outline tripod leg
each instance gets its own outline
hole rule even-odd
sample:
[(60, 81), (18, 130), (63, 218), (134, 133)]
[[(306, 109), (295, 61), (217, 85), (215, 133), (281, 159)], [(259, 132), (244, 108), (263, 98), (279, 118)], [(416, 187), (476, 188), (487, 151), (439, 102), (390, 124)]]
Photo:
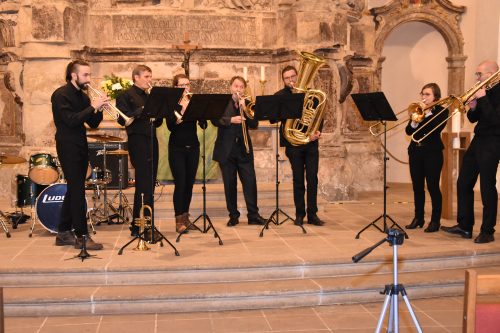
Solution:
[(401, 288), (401, 292), (403, 296), (403, 301), (404, 299), (407, 308), (411, 316), (416, 328), (419, 333), (422, 333), (421, 327), (415, 314), (410, 303), (405, 290), (403, 286)]
[(384, 215), (382, 215), (367, 225), (360, 231), (358, 233), (355, 238), (355, 239), (359, 239), (360, 234), (370, 227), (370, 226), (374, 226), (376, 228), (381, 232), (385, 232), (381, 228), (376, 225), (376, 222), (384, 217)]
[(394, 227), (395, 227), (402, 231), (404, 234), (405, 239), (408, 239), (409, 237), (407, 233), (403, 231), (405, 230), (398, 224), (388, 215), (385, 216), (392, 222), (392, 225), (388, 228), (391, 229)]
[(391, 300), (390, 290), (387, 289), (391, 287), (386, 285), (385, 296), (386, 294), (384, 302), (383, 307), (380, 314), (377, 326), (375, 331), (376, 333), (380, 333), (381, 331), (382, 323), (383, 323), (388, 306), (391, 306), (390, 302)]
[(31, 238), (35, 227), (35, 223), (37, 218), (36, 214), (36, 210), (35, 212), (32, 205), (31, 208), (31, 212), (32, 224), (30, 230), (29, 237)]
[(12, 237), (11, 236), (8, 228), (6, 224), (5, 214), (1, 211), (0, 212), (0, 225), (2, 226), (3, 230), (8, 238)]

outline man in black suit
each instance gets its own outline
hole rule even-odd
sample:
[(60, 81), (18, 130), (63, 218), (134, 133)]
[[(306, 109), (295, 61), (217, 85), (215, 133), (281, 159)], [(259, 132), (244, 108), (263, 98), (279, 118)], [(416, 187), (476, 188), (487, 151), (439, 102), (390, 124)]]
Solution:
[(246, 81), (241, 76), (234, 76), (230, 82), (230, 90), (233, 98), (227, 106), (221, 119), (212, 122), (218, 129), (217, 137), (214, 148), (213, 159), (218, 162), (221, 169), (224, 187), (227, 208), (229, 212), (229, 219), (227, 226), (231, 227), (238, 224), (240, 213), (237, 208), (237, 173), (242, 184), (244, 196), (247, 208), (248, 224), (257, 225), (264, 225), (267, 221), (259, 215), (259, 210), (257, 204), (257, 188), (252, 145), (249, 135), (246, 136), (248, 147), (245, 146), (245, 141), (243, 127), (244, 125), (248, 134), (248, 128), (258, 128), (258, 121), (255, 119), (250, 119), (241, 116), (240, 109), (243, 111), (246, 107), (245, 100), (240, 97), (243, 93), (246, 87)]
[[(156, 179), (158, 164), (158, 145), (155, 127), (151, 132), (151, 124), (150, 119), (141, 117), (143, 108), (147, 99), (152, 79), (152, 71), (148, 66), (142, 65), (137, 65), (132, 72), (133, 86), (118, 96), (116, 100), (116, 107), (126, 115), (135, 119), (126, 129), (128, 137), (128, 148), (131, 162), (135, 170), (135, 187), (133, 213), (133, 220), (130, 227), (132, 236), (137, 236), (139, 233), (139, 227), (135, 225), (134, 221), (140, 216), (140, 210), (142, 206), (142, 195), (144, 195), (144, 204), (153, 208), (153, 197), (154, 185)], [(154, 127), (161, 126), (163, 119), (158, 119), (153, 121)], [(124, 125), (124, 121), (121, 117), (119, 120), (120, 124)], [(145, 215), (149, 214), (149, 210), (144, 210)]]
[(85, 93), (91, 77), (90, 66), (86, 61), (76, 60), (68, 64), (66, 70), (66, 85), (60, 87), (51, 95), (52, 110), (56, 131), (55, 138), (58, 157), (67, 182), (67, 191), (65, 195), (61, 211), (61, 217), (55, 242), (56, 246), (71, 245), (78, 249), (83, 246), (83, 236), (87, 236), (86, 247), (91, 250), (101, 250), (103, 245), (92, 240), (88, 233), (85, 206), (85, 180), (88, 164), (88, 145), (87, 141), (85, 123), (92, 128), (97, 128), (102, 119), (102, 112), (98, 111), (105, 103), (109, 102), (109, 98), (105, 96), (96, 98), (92, 102)]
[[(497, 215), (498, 197), (496, 186), (496, 177), (500, 155), (500, 84), (497, 84), (490, 89), (483, 88), (477, 91), (473, 99), (469, 104), (470, 109), (467, 113), (468, 120), (473, 123), (477, 122), (474, 131), (475, 135), (464, 155), (457, 183), (457, 225), (450, 227), (440, 227), (443, 231), (460, 235), (464, 238), (471, 238), (474, 224), (474, 187), (480, 174), (480, 188), (483, 207), (483, 219), (479, 236), (475, 238), (474, 243), (488, 243), (494, 241), (494, 235)], [(482, 82), (491, 77), (499, 68), (496, 62), (488, 60), (480, 63), (475, 74), (478, 80)]]
[[(302, 225), (307, 212), (307, 223), (312, 225), (321, 226), (325, 224), (317, 215), (318, 208), (317, 205), (317, 198), (318, 178), (317, 176), (319, 164), (319, 147), (318, 140), (321, 135), (320, 130), (311, 135), (309, 143), (302, 145), (295, 146), (289, 143), (283, 135), (284, 128), (284, 124), (282, 121), (280, 131), (280, 146), (285, 146), (285, 152), (290, 162), (292, 170), (293, 182), (294, 201), (296, 209), (296, 218), (294, 222), (295, 225)], [(297, 80), (297, 71), (295, 67), (291, 66), (286, 66), (282, 71), (282, 77), (285, 87), (275, 94), (280, 95), (292, 94), (294, 86)], [(304, 197), (306, 193), (306, 187), (303, 181), (307, 181), (307, 211)], [(304, 180), (304, 171), (306, 176)]]

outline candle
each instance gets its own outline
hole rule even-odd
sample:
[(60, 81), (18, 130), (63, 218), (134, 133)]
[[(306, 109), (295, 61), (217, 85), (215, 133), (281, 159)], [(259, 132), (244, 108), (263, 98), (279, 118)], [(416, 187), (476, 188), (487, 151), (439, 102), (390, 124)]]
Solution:
[(263, 66), (261, 66), (260, 73), (260, 79), (261, 81), (265, 81), (265, 67)]
[(460, 112), (457, 112), (452, 118), (452, 132), (455, 133), (459, 133), (460, 131), (461, 123), (461, 119)]
[(249, 67), (245, 66), (243, 68), (243, 77), (245, 81), (248, 81), (248, 68)]

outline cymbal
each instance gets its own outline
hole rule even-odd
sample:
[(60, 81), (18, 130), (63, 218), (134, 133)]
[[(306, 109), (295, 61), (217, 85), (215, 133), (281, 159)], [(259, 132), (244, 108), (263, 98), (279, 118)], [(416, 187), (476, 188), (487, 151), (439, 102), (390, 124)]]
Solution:
[(22, 157), (9, 155), (8, 155), (0, 155), (0, 164), (15, 164), (27, 162), (25, 161), (27, 160)]
[(110, 142), (123, 141), (122, 138), (105, 134), (88, 134), (87, 137), (90, 138), (98, 140), (96, 141), (105, 142)]
[[(106, 150), (106, 154), (109, 155), (128, 155), (128, 151), (119, 149), (115, 150)], [(99, 155), (100, 155), (104, 154), (104, 150), (100, 150), (96, 153)]]

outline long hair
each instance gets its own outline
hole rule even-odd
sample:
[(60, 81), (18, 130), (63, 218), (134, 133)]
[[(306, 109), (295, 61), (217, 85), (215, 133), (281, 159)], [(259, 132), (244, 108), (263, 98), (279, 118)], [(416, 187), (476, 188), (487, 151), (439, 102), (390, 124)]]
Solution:
[(70, 82), (72, 78), (71, 79), (71, 74), (73, 73), (77, 73), (78, 71), (79, 66), (90, 66), (89, 63), (83, 60), (80, 60), (78, 59), (71, 62), (67, 65), (66, 72), (66, 82)]

